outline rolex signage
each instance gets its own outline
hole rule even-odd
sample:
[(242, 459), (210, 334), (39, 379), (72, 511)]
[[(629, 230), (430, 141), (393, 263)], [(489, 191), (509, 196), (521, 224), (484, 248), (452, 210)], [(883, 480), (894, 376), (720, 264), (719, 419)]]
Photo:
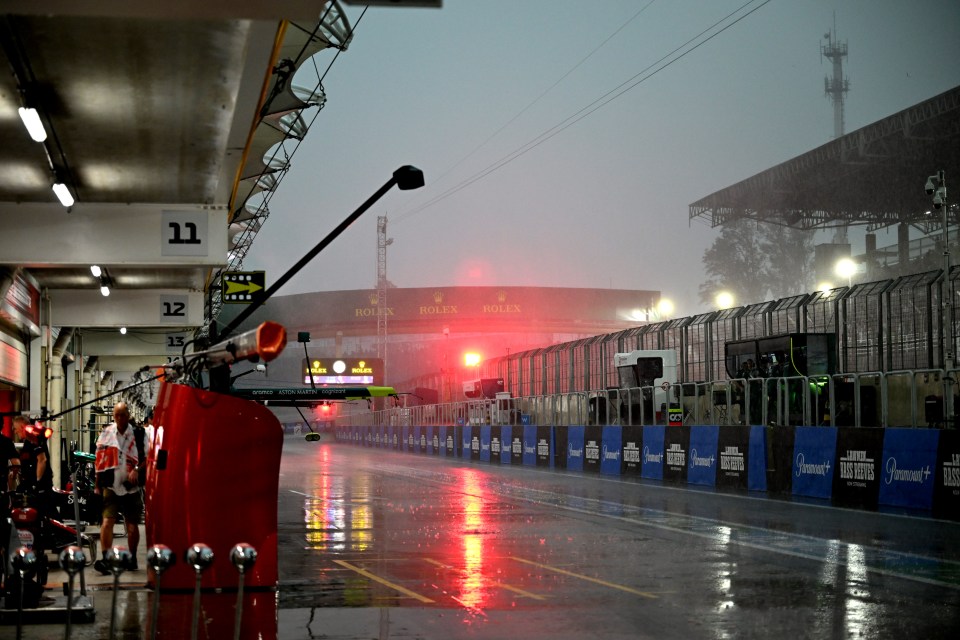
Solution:
[(303, 382), (307, 385), (311, 385), (311, 375), (313, 385), (330, 385), (381, 384), (383, 379), (383, 360), (376, 358), (313, 358), (309, 359), (303, 358), (302, 362)]

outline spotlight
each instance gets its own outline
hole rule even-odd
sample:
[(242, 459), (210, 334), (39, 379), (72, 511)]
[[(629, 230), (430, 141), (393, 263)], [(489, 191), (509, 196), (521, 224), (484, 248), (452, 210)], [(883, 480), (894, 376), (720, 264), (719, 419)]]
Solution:
[(32, 139), (37, 142), (43, 142), (47, 139), (47, 134), (36, 109), (32, 108), (27, 108), (21, 107), (18, 111), (23, 123)]
[(102, 272), (101, 268), (97, 265), (91, 265), (90, 269), (92, 274), (95, 278), (99, 278), (102, 274)]
[(107, 297), (110, 295), (110, 291), (109, 287), (105, 285), (101, 285), (100, 290), (102, 296)]
[(55, 183), (52, 188), (54, 192), (64, 207), (71, 207), (75, 201), (68, 187), (63, 183)]
[(127, 331), (127, 328), (125, 327), (121, 327), (119, 331), (120, 331), (121, 335), (126, 335)]

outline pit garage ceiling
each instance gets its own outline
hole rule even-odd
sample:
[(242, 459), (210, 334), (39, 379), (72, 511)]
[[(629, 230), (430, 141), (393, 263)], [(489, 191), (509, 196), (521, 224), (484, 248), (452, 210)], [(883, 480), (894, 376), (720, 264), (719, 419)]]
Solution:
[[(305, 128), (280, 126), (280, 119), (299, 116), (298, 110), (323, 104), (287, 94), (281, 109), (268, 109), (270, 101), (294, 83), (277, 69), (290, 70), (324, 47), (346, 48), (350, 28), (338, 3), (332, 0), (247, 1), (227, 0), (139, 2), (112, 0), (5, 0), (0, 8), (0, 277), (6, 291), (14, 275), (25, 273), (50, 295), (52, 324), (77, 327), (126, 325), (167, 329), (196, 327), (204, 320), (204, 287), (217, 270), (227, 265), (231, 239), (228, 228), (249, 195), (262, 187), (244, 188), (244, 179), (258, 185), (258, 174), (242, 175), (251, 167), (270, 170), (255, 142), (260, 128), (273, 126), (276, 139), (306, 134)], [(193, 307), (188, 315), (165, 320), (157, 312), (130, 314), (130, 304), (147, 304), (163, 310), (163, 300), (183, 300)], [(48, 136), (43, 143), (32, 140), (19, 116), (19, 107), (36, 107)], [(66, 208), (51, 189), (55, 182), (65, 183), (76, 203)], [(104, 269), (112, 295), (103, 298), (100, 280), (89, 271), (94, 263)], [(283, 65), (293, 55), (295, 65)]]

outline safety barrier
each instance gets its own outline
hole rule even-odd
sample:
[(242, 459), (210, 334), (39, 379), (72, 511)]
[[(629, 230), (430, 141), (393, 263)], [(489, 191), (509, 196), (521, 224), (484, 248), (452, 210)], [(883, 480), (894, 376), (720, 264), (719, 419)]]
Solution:
[(837, 506), (871, 509), (890, 508), (919, 511), (951, 519), (960, 519), (960, 431), (938, 429), (811, 426), (715, 425), (686, 426), (644, 425), (380, 425), (342, 425), (335, 428), (336, 441), (372, 448), (469, 460), (482, 463), (525, 465), (597, 474), (632, 476), (658, 481), (825, 500)]

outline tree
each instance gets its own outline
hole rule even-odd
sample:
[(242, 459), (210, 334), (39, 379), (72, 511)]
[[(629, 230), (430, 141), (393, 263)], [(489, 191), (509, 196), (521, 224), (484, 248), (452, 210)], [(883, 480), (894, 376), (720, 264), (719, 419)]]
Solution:
[(738, 305), (757, 303), (773, 297), (782, 297), (802, 293), (809, 290), (813, 252), (812, 248), (813, 232), (793, 229), (779, 224), (760, 223), (749, 220), (739, 220), (725, 224), (712, 246), (704, 252), (703, 262), (708, 278), (700, 287), (700, 299), (705, 304), (713, 306), (716, 295), (723, 290), (732, 293)]

